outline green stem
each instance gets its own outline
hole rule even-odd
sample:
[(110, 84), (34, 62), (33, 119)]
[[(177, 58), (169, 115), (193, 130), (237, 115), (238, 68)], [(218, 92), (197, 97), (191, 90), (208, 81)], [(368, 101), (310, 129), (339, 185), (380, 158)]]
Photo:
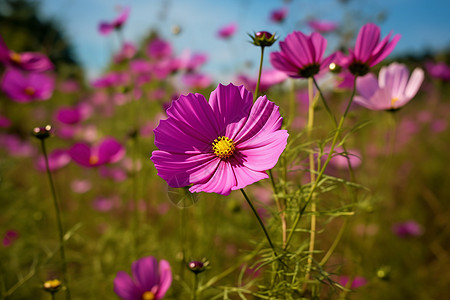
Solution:
[(198, 275), (196, 272), (195, 274), (193, 286), (192, 295), (192, 300), (196, 300), (197, 296), (198, 282)]
[(264, 224), (261, 219), (255, 208), (250, 200), (243, 189), (242, 188), (240, 189), (244, 197), (252, 210), (260, 225), (263, 231), (270, 246), (276, 255), (276, 252), (273, 244), (265, 227)]
[(71, 298), (67, 273), (67, 265), (65, 252), (64, 241), (64, 234), (61, 217), (60, 208), (56, 194), (56, 190), (50, 169), (49, 164), (47, 152), (45, 144), (45, 139), (41, 139), (41, 146), (44, 157), (46, 169), (53, 199), (55, 211), (57, 222), (58, 231), (59, 235), (60, 251), (62, 262), (63, 281), (64, 281), (66, 288), (66, 300), (70, 300)]
[(259, 70), (258, 75), (257, 82), (254, 94), (254, 102), (255, 102), (258, 96), (262, 71), (263, 62), (264, 52), (264, 47), (261, 47), (261, 54), (260, 59)]
[[(345, 120), (354, 97), (356, 90), (356, 75), (355, 77), (354, 87), (351, 96), (344, 113), (340, 120), (335, 132), (330, 150), (326, 160), (321, 169), (315, 181), (313, 186), (310, 191), (306, 200), (305, 206), (309, 204), (316, 189), (331, 159), (343, 126)], [(300, 212), (296, 217), (293, 224), (291, 231), (288, 236), (286, 244), (284, 249), (287, 249), (302, 215)]]
[(324, 97), (323, 93), (318, 85), (316, 80), (313, 76), (312, 78), (313, 82), (315, 86), (319, 93), (325, 108), (330, 117), (333, 121), (335, 126), (337, 126), (337, 122), (336, 118), (331, 111), (327, 103), (327, 102)]

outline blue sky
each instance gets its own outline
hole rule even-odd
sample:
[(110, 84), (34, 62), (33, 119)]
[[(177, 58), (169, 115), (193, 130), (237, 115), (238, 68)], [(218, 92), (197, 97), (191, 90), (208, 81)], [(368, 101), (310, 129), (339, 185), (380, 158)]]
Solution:
[[(450, 11), (450, 1), (446, 0), (322, 0), (293, 0), (289, 1), (273, 0), (230, 0), (224, 1), (197, 0), (40, 0), (43, 14), (59, 19), (68, 36), (72, 39), (77, 55), (91, 78), (98, 76), (108, 63), (112, 55), (119, 47), (117, 37), (113, 35), (102, 36), (97, 32), (98, 22), (112, 20), (118, 15), (117, 6), (131, 6), (130, 16), (124, 28), (124, 35), (126, 40), (137, 43), (153, 28), (158, 30), (162, 37), (172, 42), (178, 55), (186, 48), (194, 52), (207, 52), (210, 59), (203, 69), (219, 79), (228, 78), (238, 71), (253, 71), (259, 59), (259, 50), (249, 43), (247, 33), (263, 30), (277, 33), (281, 40), (293, 30), (309, 31), (304, 22), (308, 18), (337, 21), (345, 31), (356, 30), (368, 20), (380, 25), (383, 37), (390, 32), (399, 33), (402, 37), (392, 55), (415, 52), (420, 53), (427, 49), (439, 51), (450, 47), (450, 19), (447, 15)], [(237, 34), (231, 40), (225, 41), (216, 38), (217, 29), (231, 22), (237, 22), (239, 27)], [(287, 5), (289, 9), (288, 17), (282, 25), (271, 23), (268, 19), (271, 11)], [(336, 50), (338, 40), (331, 35), (326, 35), (329, 42), (328, 53)], [(175, 24), (182, 28), (181, 34), (175, 36), (170, 31)], [(277, 50), (276, 46), (268, 49), (268, 53)], [(249, 61), (253, 63), (253, 68), (246, 67)], [(384, 21), (379, 20), (380, 13), (385, 16)]]

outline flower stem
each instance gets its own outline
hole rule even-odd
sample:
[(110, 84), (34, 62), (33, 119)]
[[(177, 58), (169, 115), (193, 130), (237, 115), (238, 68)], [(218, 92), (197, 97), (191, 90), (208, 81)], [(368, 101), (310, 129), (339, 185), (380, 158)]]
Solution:
[[(310, 235), (309, 254), (306, 271), (305, 278), (307, 280), (309, 279), (309, 275), (312, 264), (314, 248), (315, 246), (316, 224), (316, 207), (315, 194), (313, 191), (311, 194), (311, 216)], [(308, 80), (308, 85), (309, 107), (308, 114), (307, 133), (307, 137), (310, 141), (314, 122), (314, 108), (313, 81), (315, 80), (311, 76)], [(315, 168), (314, 153), (311, 151), (309, 154), (310, 176), (310, 180), (311, 184), (316, 182), (315, 172)]]
[[(306, 200), (305, 206), (309, 204), (318, 185), (331, 159), (339, 137), (342, 130), (343, 125), (354, 97), (356, 90), (356, 75), (355, 78), (354, 87), (350, 99), (348, 103), (345, 111), (337, 127), (334, 135), (329, 153), (325, 162), (319, 172), (313, 186), (310, 191)], [(287, 249), (292, 238), (296, 228), (301, 218), (302, 214), (301, 213), (296, 215), (291, 231), (288, 236), (284, 249)]]
[(327, 103), (327, 102), (324, 97), (323, 93), (318, 85), (316, 80), (313, 76), (312, 78), (314, 85), (318, 91), (322, 100), (322, 104), (323, 103), (326, 110), (330, 117), (333, 121), (335, 126), (338, 124), (336, 118), (331, 111)]
[(65, 252), (64, 241), (64, 236), (60, 210), (60, 206), (56, 195), (56, 191), (54, 183), (50, 169), (49, 164), (47, 152), (45, 144), (45, 139), (41, 139), (41, 146), (44, 157), (46, 169), (53, 199), (57, 223), (59, 237), (61, 260), (62, 258), (62, 264), (63, 280), (65, 284), (66, 288), (66, 300), (70, 300), (71, 298), (67, 273), (67, 265)]
[(261, 54), (260, 59), (259, 70), (258, 75), (257, 82), (254, 94), (254, 103), (258, 97), (259, 90), (261, 77), (262, 71), (263, 60), (264, 54), (264, 47), (261, 47)]
[(274, 252), (276, 254), (275, 249), (273, 244), (265, 227), (264, 224), (261, 219), (255, 208), (250, 200), (243, 189), (242, 188), (240, 189), (244, 197), (252, 210), (260, 225), (263, 231), (270, 246)]
[(197, 296), (198, 282), (198, 274), (196, 273), (195, 272), (194, 277), (195, 275), (194, 280), (192, 292), (192, 300), (196, 300)]

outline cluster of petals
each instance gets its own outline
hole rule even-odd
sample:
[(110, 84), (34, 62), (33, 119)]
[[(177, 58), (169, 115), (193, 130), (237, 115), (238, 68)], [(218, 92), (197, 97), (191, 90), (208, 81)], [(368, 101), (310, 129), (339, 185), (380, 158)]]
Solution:
[(4, 41), (0, 35), (0, 62), (6, 66), (16, 68), (24, 71), (33, 72), (42, 72), (47, 71), (53, 69), (53, 65), (46, 55), (41, 53), (33, 52), (29, 52), (17, 53), (9, 49)]
[(323, 33), (331, 32), (337, 29), (338, 25), (336, 22), (330, 21), (326, 21), (313, 19), (308, 21), (307, 20), (307, 25), (314, 31), (315, 31)]
[(137, 49), (135, 45), (129, 42), (124, 42), (120, 51), (115, 55), (114, 56), (113, 61), (116, 63), (120, 63), (124, 61), (128, 60), (132, 58), (136, 55), (137, 51)]
[(417, 93), (424, 79), (424, 70), (417, 68), (412, 72), (411, 77), (408, 69), (405, 65), (397, 63), (393, 63), (388, 66), (381, 68), (378, 79), (371, 73), (357, 78), (356, 87), (359, 95), (354, 97), (354, 102), (371, 110), (394, 110), (403, 106), (413, 98)]
[(104, 21), (100, 23), (98, 28), (100, 33), (103, 35), (107, 35), (111, 33), (114, 30), (120, 29), (127, 20), (130, 12), (130, 7), (125, 7), (117, 18), (110, 22), (108, 22)]
[(138, 300), (147, 299), (158, 300), (163, 298), (172, 283), (172, 276), (170, 264), (165, 260), (158, 260), (152, 256), (148, 256), (140, 259), (132, 263), (132, 277), (127, 273), (123, 271), (118, 272), (114, 280), (114, 291), (122, 300)]
[(118, 141), (111, 137), (109, 137), (102, 140), (98, 145), (91, 146), (85, 143), (76, 143), (69, 149), (69, 153), (73, 161), (82, 166), (87, 167), (95, 167), (103, 165), (110, 163), (114, 163), (122, 159), (125, 154), (125, 149)]
[(424, 65), (429, 75), (434, 78), (440, 79), (445, 81), (449, 81), (450, 79), (450, 66), (449, 66), (443, 62), (438, 62), (436, 63), (432, 62), (428, 62)]
[(420, 224), (413, 220), (408, 220), (408, 221), (396, 223), (392, 226), (392, 230), (398, 237), (402, 238), (418, 236), (422, 235), (424, 231), (423, 228)]
[(27, 73), (15, 68), (8, 68), (1, 81), (0, 88), (11, 100), (24, 103), (39, 100), (47, 100), (52, 96), (54, 88), (54, 78), (48, 74), (35, 72)]
[[(253, 105), (253, 94), (247, 91), (244, 86), (220, 85), (211, 93), (209, 103), (202, 94), (190, 94), (181, 96), (173, 102), (167, 111), (168, 119), (160, 121), (158, 127), (154, 130), (155, 138), (155, 144), (159, 150), (154, 151), (151, 158), (160, 176), (172, 187), (176, 188), (190, 186), (189, 191), (194, 192), (207, 192), (227, 195), (233, 190), (240, 189), (250, 184), (268, 177), (265, 171), (274, 167), (285, 147), (287, 142), (288, 134), (286, 130), (280, 130), (282, 122), (278, 107), (264, 96), (259, 97)], [(228, 152), (225, 156), (220, 153), (220, 149)]]
[(397, 34), (390, 40), (392, 33), (390, 33), (380, 41), (381, 32), (379, 27), (372, 23), (368, 23), (361, 28), (357, 37), (354, 49), (349, 49), (349, 55), (347, 56), (340, 55), (338, 58), (339, 64), (344, 67), (348, 67), (354, 75), (365, 75), (369, 70), (369, 68), (379, 63), (392, 52), (401, 36)]
[(327, 41), (323, 36), (316, 32), (315, 32), (308, 36), (299, 31), (294, 31), (287, 36), (284, 41), (280, 41), (280, 51), (271, 53), (270, 58), (271, 64), (277, 69), (284, 72), (289, 76), (295, 78), (306, 78), (314, 76), (322, 70), (328, 67), (334, 57), (334, 53), (324, 59), (322, 58), (326, 49)]

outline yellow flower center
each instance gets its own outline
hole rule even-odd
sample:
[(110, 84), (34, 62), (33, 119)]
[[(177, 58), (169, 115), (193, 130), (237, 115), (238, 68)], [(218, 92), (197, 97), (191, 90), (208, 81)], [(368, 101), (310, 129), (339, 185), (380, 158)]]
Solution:
[(155, 297), (154, 293), (150, 291), (147, 291), (143, 293), (142, 296), (142, 300), (154, 300), (155, 298)]
[(98, 163), (99, 159), (100, 158), (96, 155), (91, 155), (89, 159), (89, 164), (94, 165)]
[(20, 54), (16, 53), (17, 52), (13, 52), (8, 56), (10, 56), (10, 60), (16, 63), (20, 63), (21, 62), (21, 58)]
[(27, 95), (32, 96), (35, 94), (36, 90), (32, 87), (28, 86), (30, 87), (26, 87), (25, 90), (24, 90)]
[(392, 98), (391, 101), (391, 107), (394, 107), (394, 104), (400, 99), (396, 97), (394, 98)]
[(230, 138), (223, 136), (221, 136), (214, 140), (212, 144), (214, 152), (218, 157), (222, 159), (229, 158), (234, 152), (235, 148), (235, 144)]

